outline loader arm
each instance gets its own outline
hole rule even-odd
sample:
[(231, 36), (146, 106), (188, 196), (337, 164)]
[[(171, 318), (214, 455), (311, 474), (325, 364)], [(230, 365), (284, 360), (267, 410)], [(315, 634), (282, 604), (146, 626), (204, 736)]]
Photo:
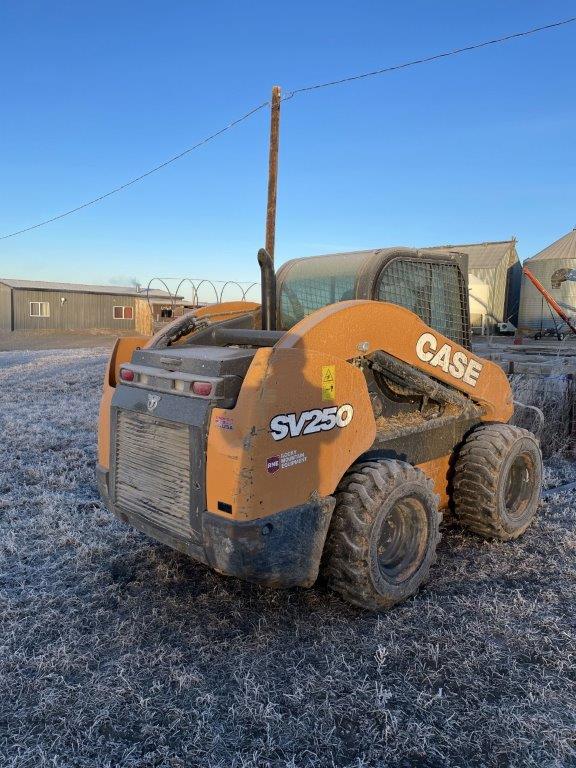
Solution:
[(414, 313), (398, 305), (386, 302), (353, 300), (327, 306), (304, 319), (284, 335), (275, 349), (321, 350), (328, 348), (332, 354), (345, 360), (351, 360), (380, 350), (447, 384), (464, 393), (484, 409), (484, 420), (507, 422), (513, 414), (512, 393), (506, 376), (499, 366), (474, 354), (427, 325)]

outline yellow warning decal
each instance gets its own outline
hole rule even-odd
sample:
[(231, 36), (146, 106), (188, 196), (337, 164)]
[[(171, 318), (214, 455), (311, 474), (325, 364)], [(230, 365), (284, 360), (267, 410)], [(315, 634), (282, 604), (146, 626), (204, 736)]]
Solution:
[(335, 365), (328, 365), (326, 366), (322, 366), (322, 400), (325, 401), (335, 400), (336, 396), (335, 387)]

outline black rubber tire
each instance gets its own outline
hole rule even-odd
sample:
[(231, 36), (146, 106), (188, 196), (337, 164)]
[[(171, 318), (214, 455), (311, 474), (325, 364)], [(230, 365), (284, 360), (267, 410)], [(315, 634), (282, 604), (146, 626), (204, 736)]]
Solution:
[(542, 457), (539, 442), (535, 436), (527, 430), (506, 424), (489, 424), (477, 427), (467, 438), (459, 453), (455, 466), (453, 485), (454, 514), (457, 522), (482, 537), (507, 541), (518, 537), (527, 529), (535, 517), (540, 497), (542, 481)]
[[(336, 493), (336, 504), (326, 542), (322, 565), (323, 575), (329, 587), (351, 603), (366, 609), (379, 611), (390, 607), (412, 596), (427, 579), (436, 554), (436, 548), (440, 538), (439, 527), (442, 515), (438, 510), (438, 496), (434, 493), (432, 480), (423, 472), (407, 463), (394, 460), (376, 460), (353, 465), (340, 483)], [(408, 548), (405, 558), (406, 564), (395, 578), (394, 558), (387, 567), (382, 555), (387, 545), (392, 555), (398, 556), (400, 541)], [(402, 568), (402, 556), (396, 568)]]

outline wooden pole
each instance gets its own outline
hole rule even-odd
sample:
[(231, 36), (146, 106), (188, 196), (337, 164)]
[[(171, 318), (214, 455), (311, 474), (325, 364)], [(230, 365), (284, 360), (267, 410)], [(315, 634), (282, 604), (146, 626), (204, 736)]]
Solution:
[(266, 224), (265, 247), (273, 262), (274, 259), (276, 216), (277, 187), (280, 117), (281, 90), (279, 85), (272, 88), (271, 107), (270, 138), (269, 149), (269, 165), (267, 211)]

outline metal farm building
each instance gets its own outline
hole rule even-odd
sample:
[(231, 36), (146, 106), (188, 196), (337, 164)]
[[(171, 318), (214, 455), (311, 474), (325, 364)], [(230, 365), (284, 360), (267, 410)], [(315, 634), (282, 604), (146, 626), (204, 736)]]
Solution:
[[(561, 306), (569, 311), (576, 312), (576, 282), (570, 281), (563, 282), (559, 288), (552, 288), (551, 279), (554, 272), (559, 269), (576, 269), (576, 228), (531, 258), (525, 261), (525, 265), (552, 295)], [(518, 325), (521, 330), (531, 331), (555, 327), (555, 322), (542, 296), (528, 279), (524, 277), (522, 281), (519, 320)], [(556, 325), (562, 325), (562, 321), (555, 316)]]
[(456, 251), (468, 255), (470, 313), (471, 325), (486, 332), (492, 332), (497, 323), (509, 320), (516, 325), (518, 314), (522, 270), (516, 249), (516, 239), (506, 241), (489, 242), (473, 244), (447, 245), (423, 249), (436, 252), (445, 251)]
[(53, 331), (86, 330), (134, 331), (147, 334), (151, 332), (154, 321), (161, 318), (169, 318), (175, 311), (176, 307), (181, 310), (182, 302), (179, 298), (174, 299), (165, 291), (150, 290), (149, 297), (147, 290), (139, 290), (135, 287), (83, 285), (0, 278), (0, 331)]

